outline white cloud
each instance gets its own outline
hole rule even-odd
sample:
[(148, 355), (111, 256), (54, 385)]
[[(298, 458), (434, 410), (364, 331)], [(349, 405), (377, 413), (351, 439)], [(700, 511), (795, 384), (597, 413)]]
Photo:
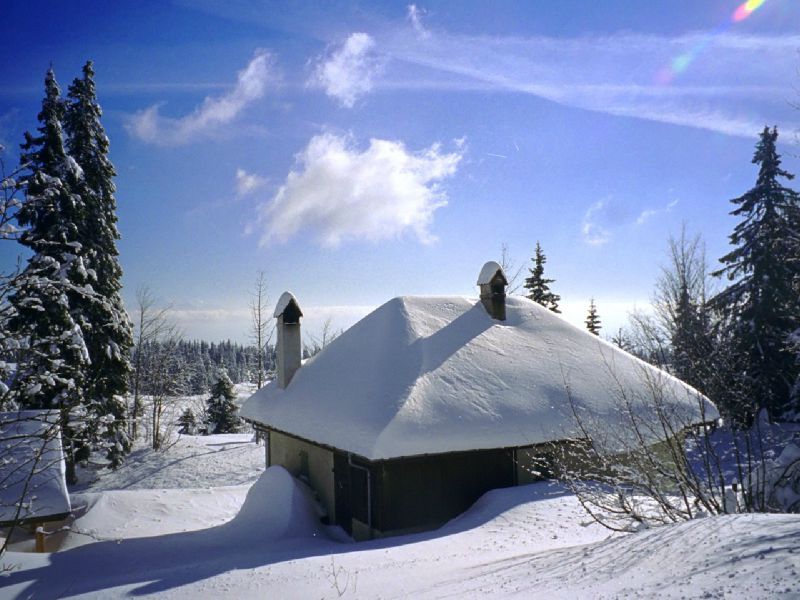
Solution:
[(375, 241), (394, 238), (410, 230), (423, 244), (435, 240), (429, 230), (435, 211), (447, 204), (447, 198), (439, 183), (454, 174), (463, 154), (460, 150), (444, 154), (437, 144), (420, 152), (409, 152), (401, 142), (373, 139), (365, 150), (356, 149), (350, 137), (324, 133), (312, 138), (305, 149), (296, 157), (297, 164), (272, 200), (261, 208), (259, 223), (262, 228), (262, 243), (286, 241), (300, 230), (312, 230), (323, 246), (336, 246), (344, 240), (364, 240)]
[(237, 196), (243, 196), (251, 194), (265, 186), (267, 182), (266, 178), (253, 174), (247, 173), (244, 169), (238, 168), (236, 172), (236, 192)]
[(372, 90), (374, 77), (381, 71), (381, 62), (374, 50), (376, 41), (367, 33), (352, 33), (342, 45), (325, 56), (319, 57), (308, 85), (324, 89), (327, 95), (335, 99), (345, 107), (352, 108), (358, 99)]
[(607, 201), (601, 200), (591, 205), (586, 211), (584, 215), (581, 227), (581, 231), (584, 241), (591, 245), (598, 246), (603, 245), (610, 240), (611, 235), (609, 230), (599, 224), (598, 219), (599, 214), (607, 207)]
[[(797, 128), (797, 116), (784, 102), (795, 95), (791, 82), (796, 78), (797, 48), (800, 44), (800, 35), (741, 35), (731, 32), (712, 36), (702, 33), (668, 36), (627, 33), (599, 36), (588, 35), (574, 38), (473, 36), (426, 30), (425, 37), (418, 34), (418, 13), (408, 8), (411, 25), (381, 39), (381, 48), (386, 57), (441, 72), (439, 79), (426, 78), (424, 85), (429, 88), (435, 80), (442, 89), (462, 90), (483, 86), (489, 89), (534, 95), (564, 105), (616, 115), (700, 128), (737, 136), (754, 137), (766, 123), (776, 122), (784, 129)], [(678, 57), (697, 48), (702, 48), (688, 68), (665, 86), (658, 75)], [(412, 88), (420, 84), (412, 75), (406, 83)], [(403, 81), (396, 80), (382, 85), (403, 87)]]
[(236, 86), (227, 94), (217, 97), (208, 97), (192, 113), (180, 118), (166, 117), (160, 114), (160, 104), (154, 105), (131, 116), (125, 126), (131, 134), (146, 142), (161, 145), (177, 145), (187, 143), (201, 136), (215, 131), (221, 126), (229, 124), (249, 105), (264, 96), (269, 81), (275, 78), (273, 60), (270, 54), (263, 50), (258, 50), (247, 66), (238, 73)]
[(663, 208), (655, 209), (645, 209), (640, 213), (635, 222), (635, 226), (642, 226), (653, 217), (662, 214), (667, 214), (671, 212), (674, 207), (678, 204), (678, 199), (671, 201)]

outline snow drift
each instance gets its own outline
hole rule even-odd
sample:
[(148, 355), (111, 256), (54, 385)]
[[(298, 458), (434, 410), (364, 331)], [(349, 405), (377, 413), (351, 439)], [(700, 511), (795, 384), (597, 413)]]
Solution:
[(267, 469), (251, 487), (239, 512), (233, 520), (222, 526), (224, 530), (223, 536), (229, 534), (241, 540), (252, 538), (262, 541), (318, 536), (321, 527), (315, 505), (308, 489), (291, 476), (282, 466), (272, 466)]

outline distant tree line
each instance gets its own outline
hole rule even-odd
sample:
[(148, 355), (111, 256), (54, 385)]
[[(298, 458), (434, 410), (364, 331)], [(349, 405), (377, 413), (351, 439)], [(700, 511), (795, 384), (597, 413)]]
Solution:
[[(213, 342), (198, 340), (178, 340), (174, 342), (156, 340), (145, 343), (140, 350), (142, 361), (150, 362), (150, 357), (161, 356), (168, 352), (176, 370), (182, 372), (182, 393), (193, 395), (206, 394), (216, 382), (217, 374), (220, 368), (224, 368), (233, 383), (257, 383), (259, 375), (259, 354), (256, 346), (239, 344), (231, 341)], [(267, 346), (262, 363), (262, 381), (269, 379), (276, 365), (274, 346)], [(141, 392), (145, 395), (152, 395), (148, 378), (144, 377)], [(136, 350), (133, 358), (136, 360)]]

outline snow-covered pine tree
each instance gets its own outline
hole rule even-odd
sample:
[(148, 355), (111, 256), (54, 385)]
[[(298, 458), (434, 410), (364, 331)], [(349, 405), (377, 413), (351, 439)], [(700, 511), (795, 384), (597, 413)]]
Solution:
[(233, 384), (224, 366), (218, 370), (216, 380), (211, 389), (211, 396), (207, 402), (207, 420), (210, 432), (214, 434), (238, 432), (241, 426), (241, 420), (238, 416), (238, 409), (234, 402), (236, 395), (233, 388)]
[(587, 316), (585, 322), (587, 330), (595, 335), (599, 335), (601, 328), (601, 321), (597, 312), (597, 308), (593, 297), (591, 298)]
[[(18, 347), (18, 342), (9, 332), (7, 322), (11, 317), (14, 311), (8, 301), (8, 296), (13, 281), (18, 273), (18, 268), (10, 272), (0, 272), (0, 411), (11, 410), (8, 385), (16, 368), (12, 358)], [(0, 144), (0, 243), (5, 241), (16, 240), (19, 234), (19, 228), (13, 224), (15, 213), (21, 201), (22, 191), (16, 179), (21, 169), (7, 171), (4, 158), (5, 147)]]
[(11, 400), (21, 408), (59, 409), (67, 463), (67, 479), (75, 482), (74, 464), (86, 450), (83, 388), (85, 371), (89, 358), (81, 328), (70, 309), (72, 300), (87, 293), (87, 272), (82, 260), (78, 226), (84, 217), (84, 206), (81, 196), (75, 193), (82, 177), (81, 169), (65, 151), (61, 123), (65, 109), (52, 68), (45, 78), (45, 97), (38, 118), (40, 135), (36, 136), (26, 132), (22, 156), (26, 197), (16, 214), (17, 223), (25, 229), (18, 241), (33, 252), (23, 272), (14, 279), (9, 299), (13, 314), (7, 323), (8, 331), (21, 345), (17, 360), (17, 369), (10, 391)]
[(542, 250), (539, 242), (537, 240), (535, 255), (532, 259), (534, 263), (534, 268), (529, 270), (531, 276), (525, 279), (524, 287), (530, 292), (527, 295), (528, 298), (544, 306), (553, 312), (560, 313), (558, 306), (560, 300), (560, 296), (550, 291), (549, 285), (555, 281), (554, 279), (548, 279), (544, 277), (544, 265), (547, 259)]
[(130, 355), (133, 339), (132, 326), (120, 295), (122, 271), (119, 263), (116, 242), (120, 237), (116, 224), (115, 170), (108, 157), (109, 142), (100, 120), (102, 111), (97, 101), (92, 61), (88, 61), (83, 68), (83, 76), (75, 79), (69, 88), (65, 122), (68, 152), (82, 168), (84, 175), (80, 192), (84, 201), (85, 213), (79, 225), (79, 237), (90, 284), (97, 294), (82, 298), (84, 306), (72, 308), (79, 310), (84, 320), (81, 324), (91, 360), (86, 376), (86, 394), (102, 425), (96, 432), (99, 442), (107, 447), (112, 467), (117, 467), (130, 447), (125, 421), (126, 411), (124, 396), (128, 390), (128, 379), (131, 368)]
[(748, 423), (761, 408), (767, 408), (773, 419), (791, 410), (791, 389), (798, 376), (798, 365), (788, 347), (789, 336), (800, 326), (800, 299), (793, 288), (800, 272), (798, 232), (800, 228), (800, 197), (797, 192), (781, 184), (780, 179), (790, 180), (794, 176), (781, 168), (781, 160), (776, 148), (778, 129), (765, 127), (760, 136), (752, 162), (760, 167), (755, 187), (731, 202), (737, 206), (730, 214), (742, 218), (729, 238), (734, 249), (720, 259), (724, 266), (713, 275), (725, 275), (731, 284), (713, 299), (712, 304), (722, 312), (725, 318), (724, 326), (731, 339), (741, 367), (740, 379), (741, 389), (737, 397), (748, 399), (749, 406), (739, 407), (739, 417)]

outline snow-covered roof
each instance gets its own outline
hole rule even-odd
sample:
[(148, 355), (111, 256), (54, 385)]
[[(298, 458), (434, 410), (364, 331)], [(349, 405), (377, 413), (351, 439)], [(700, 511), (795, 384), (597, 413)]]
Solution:
[[(65, 469), (57, 411), (29, 410), (25, 411), (0, 413), (0, 522), (46, 520), (50, 517), (69, 513), (71, 508), (65, 477)], [(21, 500), (22, 507), (17, 514), (17, 506)]]
[(294, 302), (299, 311), (299, 305), (296, 299), (292, 293), (286, 290), (280, 297), (276, 305), (273, 315), (276, 318), (280, 316), (286, 309), (290, 303)]
[(350, 328), (297, 371), (286, 390), (270, 383), (251, 396), (240, 411), (243, 417), (275, 429), (374, 460), (433, 453), (523, 446), (579, 436), (574, 422), (572, 405), (610, 427), (625, 423), (618, 411), (622, 389), (636, 408), (643, 410), (654, 384), (660, 389), (663, 402), (700, 422), (699, 397), (705, 404), (708, 418), (716, 418), (716, 410), (692, 388), (589, 333), (570, 324), (552, 312), (526, 298), (508, 297), (505, 322), (492, 319), (478, 300), (459, 297), (401, 297), (390, 300)]
[(499, 270), (505, 282), (506, 278), (502, 268), (496, 261), (488, 261), (482, 268), (478, 278), (477, 285), (482, 285), (491, 283), (491, 281)]

